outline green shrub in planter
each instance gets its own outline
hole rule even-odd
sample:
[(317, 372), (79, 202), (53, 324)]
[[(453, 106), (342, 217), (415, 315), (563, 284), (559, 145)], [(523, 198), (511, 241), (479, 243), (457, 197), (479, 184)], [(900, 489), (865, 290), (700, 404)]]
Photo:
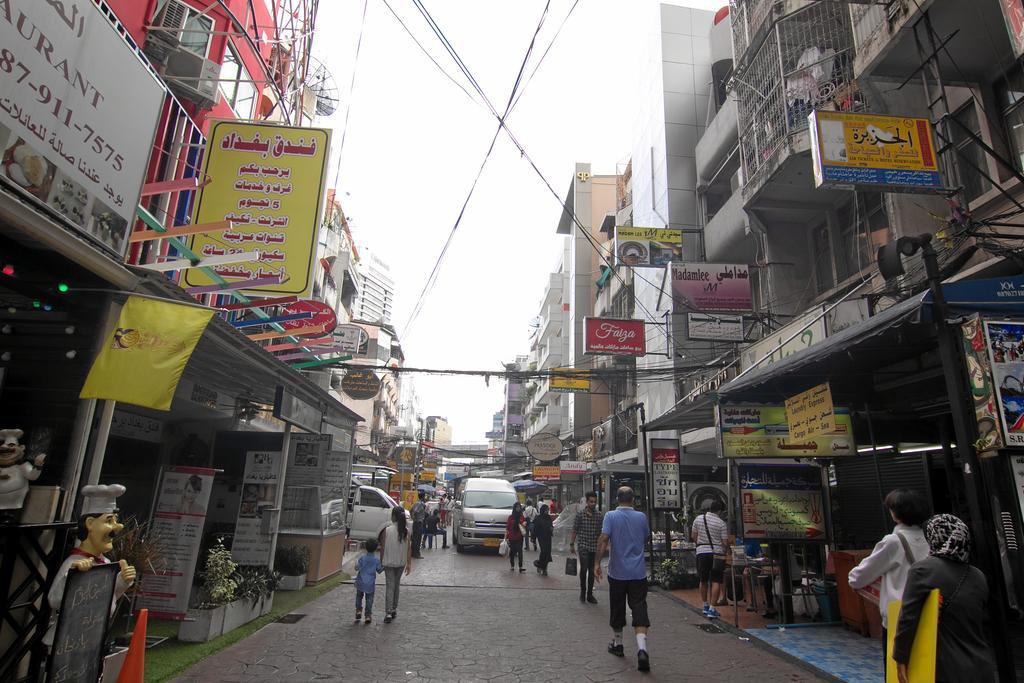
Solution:
[(278, 546), (275, 555), (275, 571), (285, 576), (302, 576), (307, 574), (309, 566), (309, 549), (305, 546), (300, 546), (284, 547)]
[(239, 600), (249, 600), (254, 605), (261, 599), (273, 593), (277, 588), (281, 575), (262, 566), (247, 566), (237, 568), (232, 578), (236, 585), (235, 598)]

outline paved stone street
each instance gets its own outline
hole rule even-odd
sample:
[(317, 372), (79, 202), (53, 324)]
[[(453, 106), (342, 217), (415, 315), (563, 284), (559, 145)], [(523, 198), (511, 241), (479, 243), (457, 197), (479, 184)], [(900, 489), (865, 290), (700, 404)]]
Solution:
[(537, 553), (527, 552), (528, 573), (509, 572), (507, 561), (492, 554), (463, 553), (427, 549), (403, 584), (397, 621), (383, 625), (384, 579), (379, 578), (373, 625), (354, 624), (354, 588), (349, 583), (296, 611), (306, 616), (295, 624), (274, 623), (187, 671), (178, 681), (419, 681), (423, 680), (524, 682), (543, 681), (680, 681), (813, 681), (819, 678), (757, 645), (728, 632), (708, 633), (697, 627), (709, 624), (700, 615), (659, 593), (648, 597), (652, 626), (649, 642), (653, 671), (647, 675), (636, 672), (636, 646), (630, 628), (625, 630), (626, 659), (615, 658), (604, 650), (610, 638), (606, 584), (600, 585), (597, 607), (579, 603), (576, 578), (564, 576), (564, 557), (556, 556), (549, 577), (539, 576), (531, 565)]

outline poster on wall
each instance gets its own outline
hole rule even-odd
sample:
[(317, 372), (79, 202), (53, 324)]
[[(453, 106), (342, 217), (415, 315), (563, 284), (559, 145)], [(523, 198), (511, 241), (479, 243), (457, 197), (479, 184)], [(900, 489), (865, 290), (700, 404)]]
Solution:
[(163, 471), (150, 530), (160, 538), (164, 564), (154, 572), (146, 571), (138, 593), (138, 607), (149, 609), (151, 616), (158, 619), (181, 620), (186, 614), (215, 473), (214, 469), (191, 467), (175, 467)]
[(59, 213), (79, 234), (123, 257), (128, 232), (135, 216), (165, 90), (93, 2), (23, 0), (0, 5), (0, 43), (3, 47), (3, 59), (0, 63), (0, 176), (2, 184)]
[(1021, 0), (999, 0), (1000, 7), (1002, 11), (1010, 41), (1014, 54), (1018, 57), (1024, 55), (1024, 2)]
[(653, 484), (653, 509), (658, 510), (682, 510), (682, 490), (680, 484), (680, 449), (678, 439), (651, 439), (651, 473)]
[(286, 481), (288, 486), (319, 486), (322, 482), (327, 465), (328, 457), (332, 444), (332, 437), (328, 435), (301, 433), (291, 433), (289, 441), (289, 453), (286, 469)]
[(784, 406), (768, 405), (722, 404), (718, 407), (718, 422), (724, 457), (742, 458), (789, 457), (836, 457), (855, 456), (857, 452), (849, 408), (839, 407), (834, 408), (835, 432), (819, 434), (796, 440), (791, 437)]
[[(241, 291), (252, 294), (309, 296), (315, 275), (314, 261), (323, 203), (330, 138), (329, 130), (232, 121), (214, 121), (208, 135), (203, 174), (210, 182), (202, 189), (196, 203), (195, 224), (231, 221), (231, 229), (218, 233), (198, 234), (192, 237), (190, 247), (202, 257), (247, 252), (256, 249), (261, 254), (258, 261), (212, 266), (212, 270), (222, 278), (255, 282)], [(188, 269), (183, 280), (188, 287), (214, 285), (209, 275), (197, 269)]]
[(997, 400), (997, 406), (1006, 446), (1024, 446), (1024, 323), (998, 322), (985, 321), (984, 326)]
[(1004, 445), (998, 407), (994, 389), (991, 362), (988, 354), (982, 322), (979, 316), (975, 315), (961, 325), (961, 336), (966, 364), (966, 368), (975, 415), (979, 438), (977, 448), (978, 454), (993, 453)]
[(280, 451), (247, 451), (241, 496), (232, 550), (232, 559), (240, 565), (257, 566), (268, 566), (270, 561), (271, 534), (262, 533), (264, 513), (275, 506), (280, 468), (280, 459), (282, 455)]
[(742, 264), (688, 263), (671, 263), (669, 269), (674, 313), (713, 311), (731, 312), (752, 310), (752, 299), (749, 266)]
[(825, 519), (823, 505), (821, 469), (813, 466), (767, 465), (739, 465), (738, 472), (743, 538), (779, 540), (825, 540)]
[(616, 264), (634, 267), (641, 266), (663, 267), (672, 262), (682, 260), (682, 237), (683, 233), (681, 229), (615, 226), (615, 250)]

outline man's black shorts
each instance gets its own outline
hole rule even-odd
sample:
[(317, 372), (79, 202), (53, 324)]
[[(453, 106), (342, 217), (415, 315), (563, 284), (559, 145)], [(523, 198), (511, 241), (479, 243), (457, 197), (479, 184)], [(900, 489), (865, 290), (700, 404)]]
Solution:
[(697, 571), (700, 581), (706, 583), (710, 581), (712, 583), (723, 583), (725, 564), (724, 559), (720, 558), (716, 560), (712, 553), (703, 553), (696, 556)]
[(626, 625), (626, 609), (627, 601), (632, 615), (632, 627), (649, 627), (650, 625), (646, 601), (648, 588), (646, 579), (632, 580), (618, 580), (608, 576), (610, 608), (610, 624), (613, 630), (621, 630)]

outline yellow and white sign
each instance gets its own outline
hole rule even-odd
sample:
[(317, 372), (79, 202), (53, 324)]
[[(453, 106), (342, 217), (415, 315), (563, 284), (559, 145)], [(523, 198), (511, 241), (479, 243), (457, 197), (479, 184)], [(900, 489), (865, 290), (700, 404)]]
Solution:
[(662, 267), (673, 261), (681, 261), (683, 257), (682, 250), (682, 237), (683, 233), (681, 229), (623, 226), (615, 226), (615, 254), (617, 264), (632, 266), (653, 266)]
[(558, 393), (589, 393), (591, 384), (587, 370), (580, 370), (569, 368), (554, 368), (550, 381), (550, 391)]
[(436, 482), (436, 470), (423, 470), (420, 474), (419, 478), (421, 482)]
[[(198, 234), (191, 239), (191, 249), (201, 257), (217, 256), (254, 251), (261, 252), (259, 261), (212, 266), (215, 273), (230, 281), (260, 280), (242, 291), (247, 293), (306, 296), (311, 292), (314, 278), (314, 260), (323, 206), (330, 138), (329, 130), (218, 120), (211, 126), (205, 155), (204, 176), (209, 181), (196, 202), (195, 223), (200, 224), (229, 220), (232, 228), (219, 233)], [(208, 275), (197, 269), (188, 269), (183, 280), (188, 287), (214, 284)]]
[(849, 409), (840, 407), (835, 409), (835, 430), (831, 433), (814, 435), (801, 439), (795, 439), (791, 436), (785, 406), (721, 404), (718, 409), (718, 425), (720, 430), (724, 457), (742, 458), (789, 457), (833, 457), (856, 456), (857, 452)]
[(829, 384), (826, 382), (794, 396), (785, 401), (785, 411), (791, 439), (797, 441), (803, 440), (810, 436), (829, 434), (836, 431), (835, 413)]
[(557, 481), (560, 479), (561, 473), (561, 468), (557, 465), (545, 465), (541, 466), (533, 466), (533, 480), (538, 482)]
[(809, 116), (813, 166), (816, 186), (839, 187), (875, 186), (901, 190), (934, 190), (942, 187), (933, 140), (932, 128), (929, 119), (827, 111), (815, 111)]

